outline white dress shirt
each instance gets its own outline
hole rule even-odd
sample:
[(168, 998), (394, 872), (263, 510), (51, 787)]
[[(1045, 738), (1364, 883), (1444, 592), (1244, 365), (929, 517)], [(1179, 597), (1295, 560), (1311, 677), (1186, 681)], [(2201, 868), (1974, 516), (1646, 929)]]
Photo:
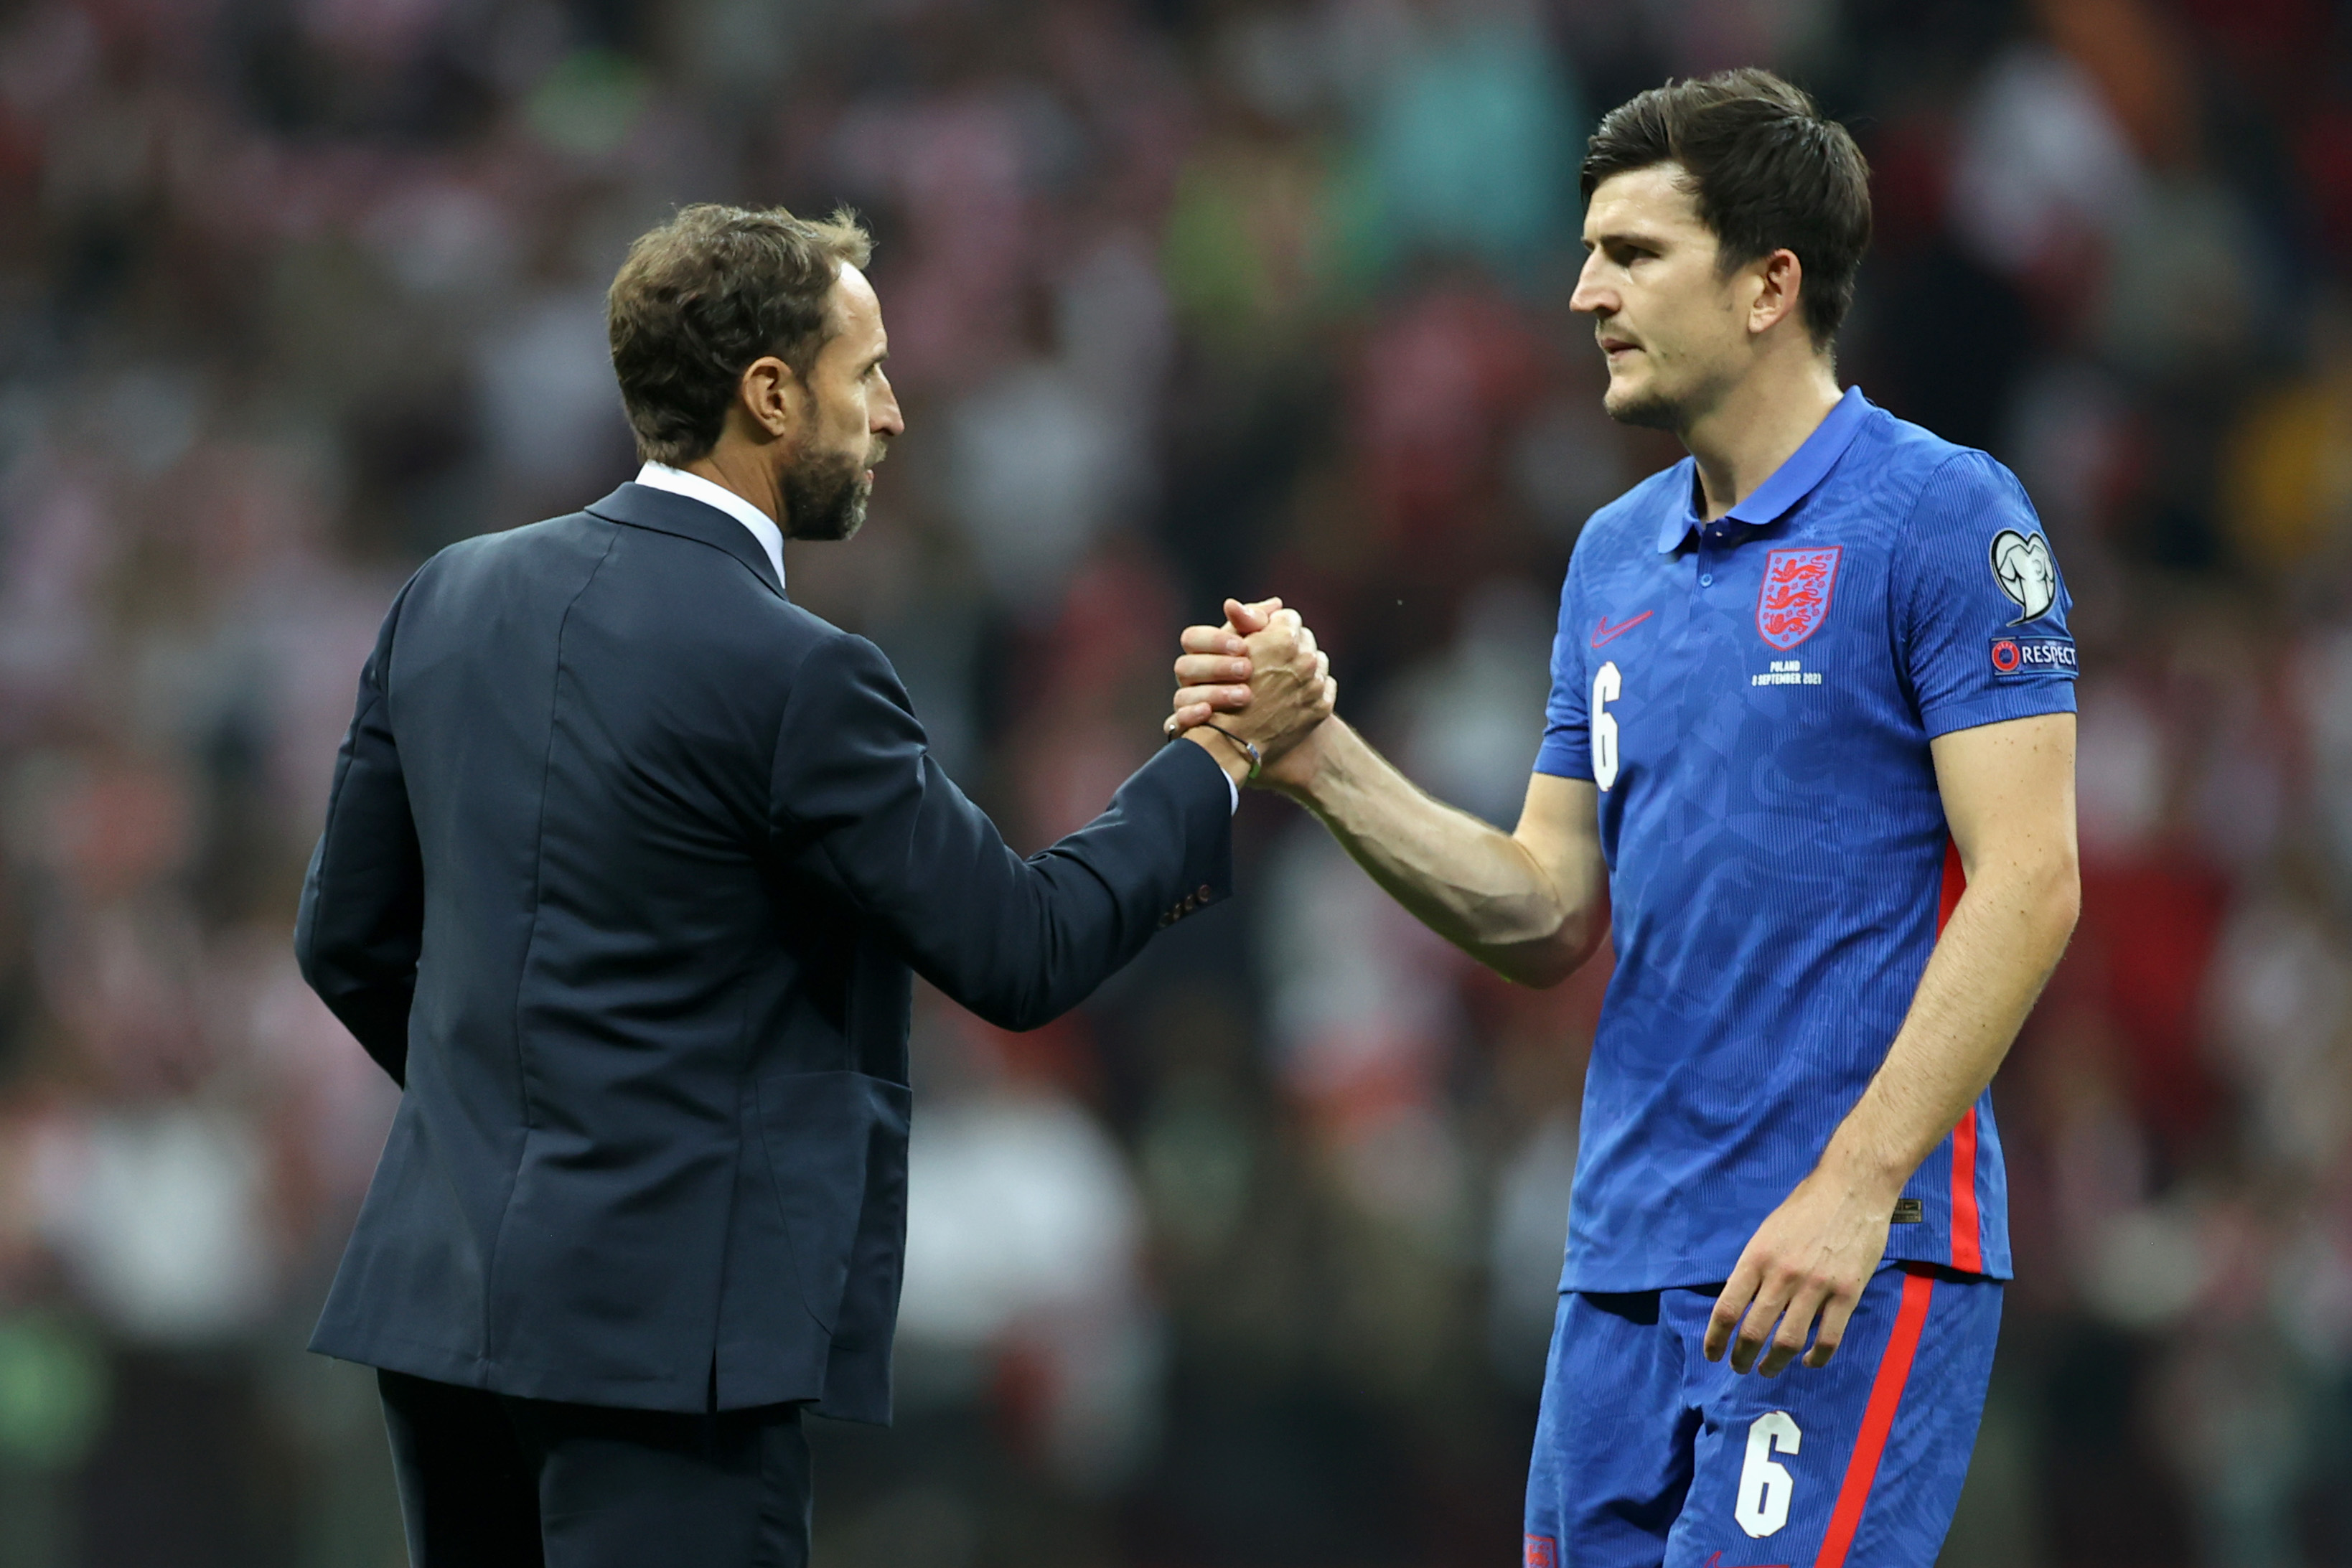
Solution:
[(719, 509), (737, 519), (751, 533), (772, 561), (780, 588), (785, 581), (782, 548), (782, 536), (777, 523), (746, 498), (704, 477), (656, 462), (644, 463), (635, 479), (638, 484), (692, 498)]

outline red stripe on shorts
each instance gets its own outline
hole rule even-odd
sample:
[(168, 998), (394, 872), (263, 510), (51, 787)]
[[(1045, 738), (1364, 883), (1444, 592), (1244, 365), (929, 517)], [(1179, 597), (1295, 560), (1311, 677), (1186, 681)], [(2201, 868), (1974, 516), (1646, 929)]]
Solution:
[(1920, 1340), (1935, 1283), (1931, 1275), (1907, 1272), (1893, 1330), (1877, 1370), (1854, 1449), (1849, 1462), (1814, 1568), (1843, 1568), (1871, 1491)]

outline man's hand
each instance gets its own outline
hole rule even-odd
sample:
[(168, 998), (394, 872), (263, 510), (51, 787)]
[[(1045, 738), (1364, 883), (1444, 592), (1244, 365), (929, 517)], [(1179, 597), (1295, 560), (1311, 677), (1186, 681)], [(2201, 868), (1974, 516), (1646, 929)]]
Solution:
[(1328, 677), (1328, 661), (1296, 612), (1283, 608), (1278, 598), (1250, 605), (1228, 599), (1223, 627), (1192, 626), (1182, 634), (1186, 654), (1176, 662), (1180, 686), (1169, 723), (1171, 733), (1191, 731), (1219, 715), (1221, 727), (1257, 746), (1265, 763), (1259, 781), (1270, 785), (1285, 776), (1278, 767), (1334, 709), (1338, 685)]
[(1748, 1244), (1712, 1312), (1703, 1346), (1709, 1361), (1720, 1361), (1728, 1346), (1734, 1369), (1742, 1375), (1756, 1367), (1767, 1377), (1775, 1376), (1802, 1352), (1806, 1366), (1822, 1367), (1833, 1355), (1867, 1282), (1883, 1260), (1899, 1182), (1889, 1191), (1884, 1178), (1843, 1176), (1825, 1160), (1768, 1217)]
[[(1278, 788), (1301, 782), (1313, 769), (1313, 735), (1336, 705), (1337, 684), (1328, 677), (1328, 657), (1317, 650), (1312, 632), (1276, 597), (1252, 605), (1227, 599), (1224, 625), (1187, 627), (1181, 640), (1185, 652), (1174, 664), (1179, 687), (1169, 723), (1171, 733), (1192, 729), (1222, 715), (1232, 716), (1219, 722), (1259, 745), (1265, 762), (1258, 781), (1263, 787)], [(1313, 683), (1321, 690), (1321, 707), (1310, 721), (1279, 734), (1274, 745), (1262, 738), (1255, 726), (1280, 723), (1265, 713), (1269, 700), (1305, 679), (1307, 656), (1312, 656)]]

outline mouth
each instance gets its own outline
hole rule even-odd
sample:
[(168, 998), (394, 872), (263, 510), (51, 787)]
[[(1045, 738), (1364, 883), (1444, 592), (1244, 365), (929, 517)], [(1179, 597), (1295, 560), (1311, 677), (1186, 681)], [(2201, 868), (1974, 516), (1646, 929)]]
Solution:
[(1609, 363), (1613, 365), (1619, 362), (1623, 356), (1635, 352), (1642, 351), (1640, 346), (1629, 340), (1610, 336), (1602, 336), (1596, 340)]

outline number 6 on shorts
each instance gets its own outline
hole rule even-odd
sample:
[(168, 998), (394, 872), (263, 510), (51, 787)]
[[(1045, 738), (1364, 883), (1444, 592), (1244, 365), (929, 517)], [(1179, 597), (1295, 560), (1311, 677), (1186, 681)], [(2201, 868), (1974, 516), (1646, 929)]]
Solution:
[(1793, 1480), (1788, 1469), (1770, 1457), (1775, 1451), (1793, 1455), (1801, 1449), (1801, 1433), (1793, 1418), (1784, 1411), (1771, 1411), (1759, 1417), (1750, 1427), (1735, 1505), (1735, 1520), (1750, 1538), (1767, 1537), (1783, 1528), (1789, 1519)]

